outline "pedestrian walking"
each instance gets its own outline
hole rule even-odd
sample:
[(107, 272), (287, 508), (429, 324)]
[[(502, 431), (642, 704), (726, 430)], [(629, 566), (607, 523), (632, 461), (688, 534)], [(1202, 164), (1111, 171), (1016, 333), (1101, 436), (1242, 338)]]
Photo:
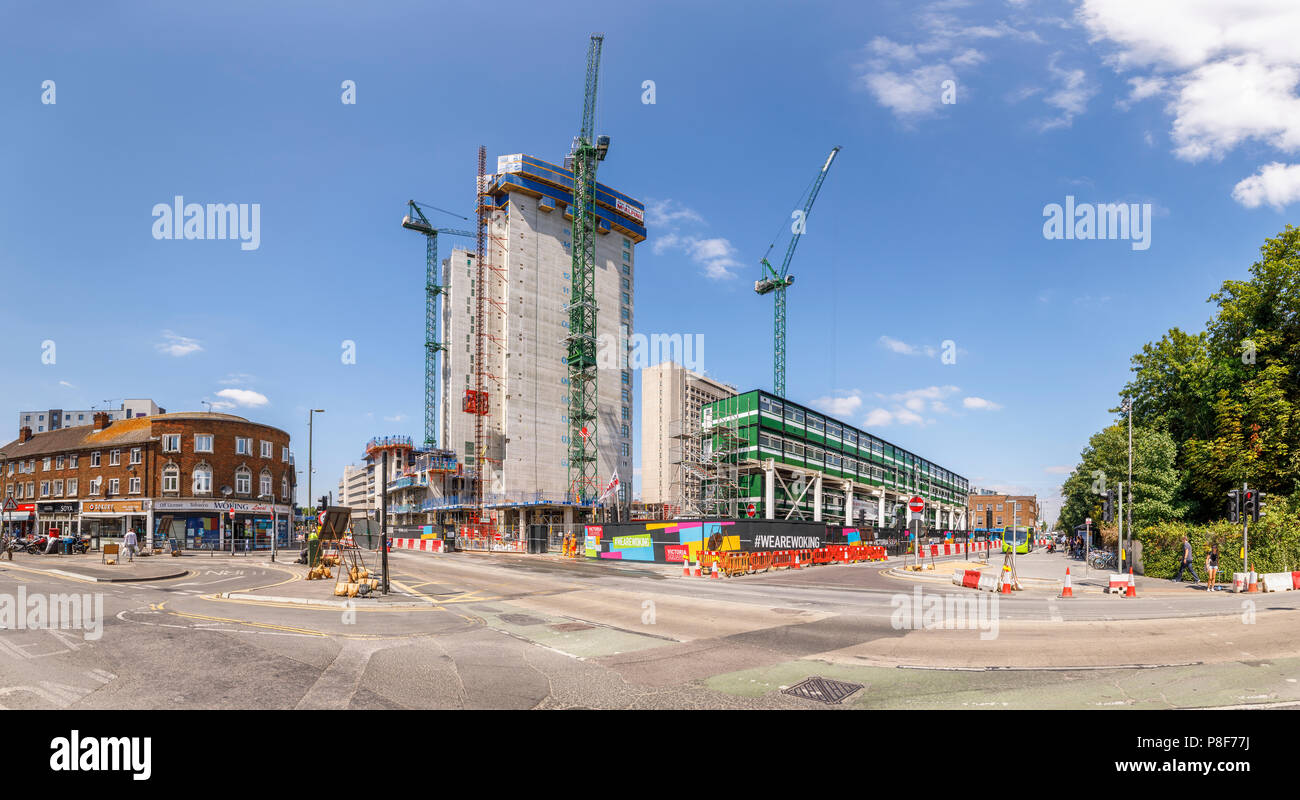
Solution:
[(1196, 584), (1201, 582), (1194, 568), (1192, 549), (1188, 538), (1185, 534), (1182, 538), (1183, 550), (1183, 554), (1179, 568), (1174, 579), (1175, 582), (1181, 582), (1185, 570), (1190, 572)]
[(137, 545), (137, 536), (133, 529), (128, 529), (124, 537), (123, 545), (130, 562), (134, 560), (134, 555)]
[(1207, 591), (1217, 591), (1216, 583), (1219, 561), (1219, 551), (1218, 542), (1211, 543), (1210, 550), (1206, 557), (1206, 565), (1208, 585)]

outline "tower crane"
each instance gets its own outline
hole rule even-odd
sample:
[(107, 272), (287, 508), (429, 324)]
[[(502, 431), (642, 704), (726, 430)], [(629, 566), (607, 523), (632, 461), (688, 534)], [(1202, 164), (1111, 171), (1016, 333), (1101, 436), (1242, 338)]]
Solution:
[(565, 159), (565, 166), (573, 171), (571, 298), (569, 308), (569, 332), (566, 338), (569, 391), (568, 474), (572, 501), (581, 504), (596, 500), (599, 491), (597, 453), (597, 314), (595, 280), (595, 245), (596, 225), (595, 196), (597, 164), (605, 159), (610, 143), (610, 137), (594, 135), (599, 68), (604, 34), (596, 33), (590, 36), (585, 80), (583, 111), (578, 135), (573, 138), (571, 151)]
[(438, 387), (437, 353), (447, 348), (439, 341), (437, 297), (446, 291), (439, 281), (437, 251), (439, 234), (461, 236), (473, 238), (476, 234), (465, 230), (435, 227), (429, 220), (424, 212), (424, 208), (451, 213), (427, 205), (423, 207), (414, 200), (409, 200), (407, 213), (402, 222), (403, 227), (425, 235), (426, 239), (426, 316), (424, 426), (424, 447), (429, 450), (438, 449), (438, 428), (437, 423)]
[(789, 266), (823, 182), (840, 148), (835, 145), (814, 181), (802, 210), (793, 213), (792, 235), (779, 271), (772, 266), (767, 257), (775, 246), (775, 242), (769, 246), (767, 253), (761, 260), (761, 276), (754, 286), (756, 293), (760, 295), (775, 293), (774, 344), (774, 391), (778, 396), (785, 397), (786, 329), (786, 290), (793, 282), (794, 276), (789, 273)]

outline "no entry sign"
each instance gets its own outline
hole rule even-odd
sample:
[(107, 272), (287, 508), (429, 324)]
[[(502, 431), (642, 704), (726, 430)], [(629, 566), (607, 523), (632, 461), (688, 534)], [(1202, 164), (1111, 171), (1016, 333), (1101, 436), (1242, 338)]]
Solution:
[(748, 517), (753, 518), (756, 513), (756, 508), (755, 504), (751, 503), (747, 505), (746, 513)]
[(908, 506), (909, 510), (915, 513), (921, 513), (924, 509), (924, 502), (922, 498), (918, 496), (913, 496), (910, 500)]

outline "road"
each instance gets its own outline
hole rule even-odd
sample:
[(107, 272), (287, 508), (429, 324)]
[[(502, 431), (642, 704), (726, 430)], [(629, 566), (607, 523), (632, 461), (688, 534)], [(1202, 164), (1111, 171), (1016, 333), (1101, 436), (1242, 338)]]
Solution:
[[(893, 577), (874, 564), (827, 566), (724, 580), (681, 577), (680, 568), (497, 554), (393, 553), (391, 560), (396, 603), (375, 607), (292, 606), (268, 599), (323, 589), (299, 580), (304, 568), (259, 557), (185, 557), (185, 577), (146, 583), (92, 583), (39, 571), (53, 563), (31, 555), (0, 564), (0, 596), (83, 593), (103, 595), (102, 636), (90, 639), (81, 630), (19, 630), (0, 633), (0, 707), (19, 708), (826, 708), (816, 700), (782, 692), (811, 677), (851, 684), (833, 708), (1154, 708), (1300, 704), (1300, 638), (1294, 635), (1300, 592), (1247, 596), (1178, 590), (1129, 599), (1092, 594), (1057, 600), (1049, 590), (1004, 597)], [(940, 608), (955, 629), (927, 627), (921, 609), (950, 597), (972, 604), (962, 621)], [(222, 599), (227, 594), (263, 599)]]

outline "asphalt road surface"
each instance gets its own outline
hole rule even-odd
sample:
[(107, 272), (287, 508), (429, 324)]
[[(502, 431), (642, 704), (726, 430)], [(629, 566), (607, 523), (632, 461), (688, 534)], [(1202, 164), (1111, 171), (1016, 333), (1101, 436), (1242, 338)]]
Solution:
[[(1135, 599), (1084, 593), (1067, 600), (1046, 589), (1005, 597), (891, 576), (873, 564), (830, 566), (720, 580), (681, 577), (680, 567), (576, 561), (525, 555), (395, 553), (389, 602), (358, 603), (355, 608), (285, 604), (274, 598), (310, 595), (320, 584), (300, 581), (305, 568), (257, 556), (180, 558), (185, 577), (142, 583), (94, 583), (38, 571), (52, 564), (32, 555), (0, 563), (0, 597), (88, 594), (103, 597), (99, 627), (0, 631), (0, 708), (1054, 708), (1261, 706), (1300, 705), (1300, 637), (1295, 635), (1300, 592), (1243, 596), (1183, 589), (1154, 591)], [(838, 682), (817, 687), (833, 704), (784, 692), (812, 677)]]

